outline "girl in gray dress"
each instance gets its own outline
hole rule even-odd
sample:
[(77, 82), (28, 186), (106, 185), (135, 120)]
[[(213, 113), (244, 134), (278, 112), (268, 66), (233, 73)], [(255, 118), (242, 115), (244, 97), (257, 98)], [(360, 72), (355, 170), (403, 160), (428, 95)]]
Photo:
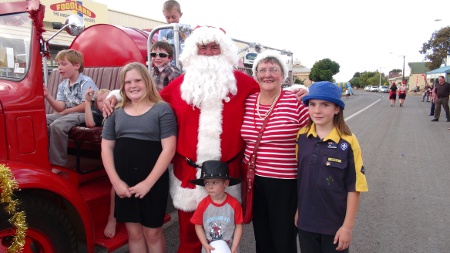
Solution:
[(175, 153), (177, 128), (175, 116), (169, 105), (161, 100), (147, 69), (143, 64), (135, 62), (125, 65), (121, 72), (121, 83), (120, 92), (123, 101), (109, 118), (105, 122), (102, 135), (102, 156), (103, 164), (116, 193), (114, 212), (117, 222), (124, 222), (128, 233), (129, 247), (130, 252), (165, 252), (165, 240), (162, 229), (163, 222), (165, 214), (168, 195), (169, 181), (167, 168)]

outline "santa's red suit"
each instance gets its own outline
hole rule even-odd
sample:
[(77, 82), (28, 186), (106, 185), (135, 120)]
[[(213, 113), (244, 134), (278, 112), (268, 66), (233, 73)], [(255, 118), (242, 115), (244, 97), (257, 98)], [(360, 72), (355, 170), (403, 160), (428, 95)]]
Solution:
[[(173, 171), (171, 171), (171, 180), (170, 191), (174, 205), (179, 210), (180, 230), (180, 246), (178, 252), (187, 252), (200, 253), (201, 245), (196, 235), (194, 225), (189, 221), (198, 204), (207, 194), (204, 188), (190, 183), (189, 181), (200, 177), (200, 169), (189, 164), (186, 159), (189, 159), (199, 165), (206, 160), (220, 160), (229, 163), (230, 176), (240, 178), (239, 167), (242, 160), (241, 152), (245, 146), (240, 134), (240, 130), (243, 120), (245, 99), (249, 95), (259, 91), (259, 87), (255, 80), (243, 73), (235, 71), (237, 94), (229, 95), (230, 100), (226, 102), (219, 99), (218, 106), (206, 106), (200, 109), (182, 100), (181, 87), (184, 80), (184, 74), (173, 81), (160, 92), (162, 98), (171, 105), (177, 118), (178, 130), (176, 155), (173, 160)], [(240, 185), (228, 187), (227, 191), (240, 200)]]

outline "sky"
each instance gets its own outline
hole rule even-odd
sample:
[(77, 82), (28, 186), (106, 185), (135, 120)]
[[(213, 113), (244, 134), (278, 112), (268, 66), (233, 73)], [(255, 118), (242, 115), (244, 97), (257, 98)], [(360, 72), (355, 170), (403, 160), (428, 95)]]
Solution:
[[(332, 77), (338, 82), (350, 80), (356, 72), (371, 71), (380, 71), (386, 74), (393, 69), (403, 69), (403, 63), (405, 58), (405, 73), (408, 74), (408, 62), (424, 62), (424, 56), (419, 53), (424, 43), (428, 42), (434, 31), (450, 25), (450, 1), (446, 0), (413, 1), (397, 0), (360, 1), (356, 0), (313, 0), (305, 1), (283, 0), (270, 1), (252, 0), (224, 0), (220, 1), (190, 0), (179, 0), (183, 14), (180, 23), (189, 24), (194, 27), (198, 25), (209, 25), (223, 28), (232, 38), (279, 49), (283, 49), (293, 52), (295, 60), (300, 61), (302, 65), (312, 69), (315, 62), (328, 58), (340, 65), (340, 72)], [(165, 22), (162, 12), (162, 7), (165, 0), (93, 0), (108, 6), (111, 9)]]

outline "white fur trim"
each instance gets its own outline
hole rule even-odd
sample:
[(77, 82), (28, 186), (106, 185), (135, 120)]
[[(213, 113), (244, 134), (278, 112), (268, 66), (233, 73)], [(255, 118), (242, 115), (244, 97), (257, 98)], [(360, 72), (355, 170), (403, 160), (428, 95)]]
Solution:
[(283, 70), (284, 76), (284, 80), (288, 77), (289, 71), (288, 66), (287, 68), (286, 60), (281, 57), (280, 53), (274, 50), (267, 50), (263, 52), (258, 54), (258, 55), (254, 61), (252, 69), (253, 73), (253, 77), (257, 78), (256, 77), (256, 69), (260, 62), (260, 61), (269, 57), (273, 57), (277, 59), (280, 63)]
[(116, 97), (118, 102), (121, 102), (122, 100), (120, 93), (120, 90), (118, 89), (114, 90), (112, 90), (107, 96), (106, 98), (108, 99), (112, 97), (113, 96), (115, 96)]
[(206, 45), (210, 43), (215, 42), (220, 45), (221, 55), (225, 55), (229, 64), (234, 66), (238, 64), (239, 57), (238, 53), (238, 49), (235, 42), (227, 35), (223, 31), (218, 28), (214, 27), (203, 26), (198, 28), (194, 29), (190, 36), (186, 38), (183, 51), (179, 59), (182, 62), (183, 66), (189, 66), (191, 57), (195, 57), (198, 52), (198, 44)]
[(296, 92), (300, 90), (301, 89), (303, 89), (309, 92), (309, 88), (304, 85), (300, 84), (294, 84), (288, 87), (284, 88), (284, 90), (287, 90), (295, 93)]
[[(204, 187), (196, 185), (194, 189), (181, 187), (181, 181), (176, 178), (173, 172), (173, 168), (171, 167), (169, 168), (170, 184), (170, 192), (173, 202), (174, 207), (178, 209), (183, 211), (188, 212), (194, 211), (201, 200), (207, 196), (207, 193)], [(236, 184), (238, 185), (231, 186), (226, 189), (226, 193), (227, 192), (234, 197), (241, 203), (241, 184)], [(197, 173), (197, 178), (200, 178), (200, 169)]]
[(222, 100), (216, 99), (210, 99), (202, 101), (201, 108), (200, 114), (198, 132), (197, 155), (197, 163), (200, 164), (207, 160), (220, 160), (222, 152), (221, 151), (221, 140), (220, 136), (223, 130), (222, 127), (222, 118), (223, 104)]

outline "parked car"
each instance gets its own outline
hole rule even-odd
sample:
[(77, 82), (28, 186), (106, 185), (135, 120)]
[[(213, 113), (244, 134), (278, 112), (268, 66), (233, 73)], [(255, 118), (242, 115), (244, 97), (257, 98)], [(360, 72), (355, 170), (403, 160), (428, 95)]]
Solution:
[(370, 91), (371, 86), (365, 86), (364, 90), (366, 91)]
[(378, 87), (376, 86), (370, 86), (370, 87), (369, 91), (372, 92), (377, 92), (378, 91)]
[(389, 88), (386, 86), (380, 86), (379, 85), (378, 92), (384, 93), (388, 93), (389, 92)]

